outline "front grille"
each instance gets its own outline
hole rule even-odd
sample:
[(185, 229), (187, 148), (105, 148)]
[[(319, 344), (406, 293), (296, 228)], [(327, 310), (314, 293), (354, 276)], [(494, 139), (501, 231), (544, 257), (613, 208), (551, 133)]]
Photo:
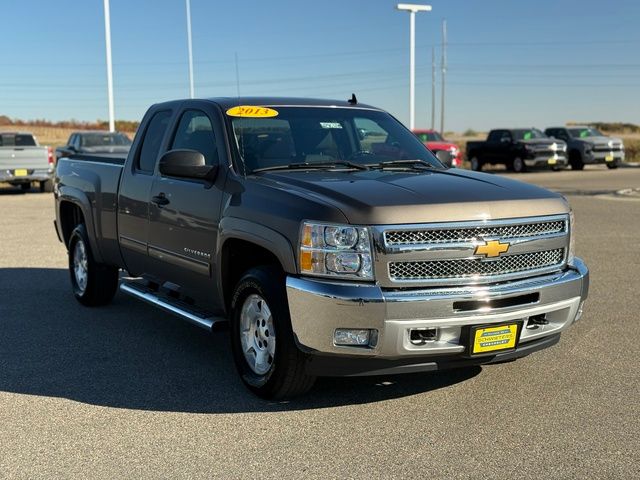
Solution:
[(486, 239), (497, 237), (503, 239), (529, 237), (543, 236), (566, 232), (566, 220), (556, 220), (544, 222), (509, 225), (483, 226), (468, 228), (427, 229), (413, 230), (390, 230), (385, 232), (385, 243), (390, 246), (430, 244), (449, 243), (466, 243), (475, 241), (479, 238)]
[(436, 260), (432, 261), (397, 262), (389, 262), (389, 275), (392, 280), (399, 281), (433, 280), (446, 279), (461, 279), (490, 276), (504, 275), (541, 269), (563, 265), (565, 254), (565, 249), (550, 250), (505, 256), (491, 261), (482, 261), (477, 259)]
[(609, 152), (614, 151), (614, 152), (623, 150), (621, 149), (623, 148), (619, 145), (615, 145), (611, 147), (604, 145), (606, 146), (597, 146), (593, 148), (593, 151), (598, 152)]

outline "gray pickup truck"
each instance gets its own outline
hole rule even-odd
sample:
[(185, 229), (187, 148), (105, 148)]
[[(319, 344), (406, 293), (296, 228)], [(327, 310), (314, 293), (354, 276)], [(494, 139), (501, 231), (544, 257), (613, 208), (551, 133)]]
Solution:
[(572, 126), (568, 127), (553, 127), (545, 129), (545, 133), (549, 136), (567, 143), (569, 160), (572, 169), (577, 170), (583, 170), (586, 164), (605, 164), (610, 169), (616, 169), (624, 161), (625, 157), (624, 145), (621, 139), (612, 137), (608, 137), (595, 128), (587, 126)]
[(99, 156), (103, 155), (126, 158), (132, 143), (128, 136), (120, 132), (112, 132), (100, 130), (87, 130), (74, 132), (70, 135), (66, 145), (58, 147), (55, 152), (58, 159), (64, 156), (81, 155), (92, 155)]
[(412, 133), (385, 111), (359, 103), (288, 98), (222, 98), (176, 101), (153, 105), (146, 114), (127, 159), (99, 157), (63, 158), (57, 163), (55, 191), (57, 233), (68, 249), (71, 285), (76, 299), (87, 306), (108, 304), (118, 289), (208, 330), (228, 320), (231, 348), (239, 374), (250, 390), (265, 398), (289, 397), (309, 390), (316, 376), (389, 374), (452, 368), (511, 360), (556, 344), (562, 332), (581, 316), (590, 281), (585, 264), (574, 255), (573, 217), (567, 201), (559, 194), (502, 177), (444, 167)]
[(54, 169), (54, 162), (52, 148), (44, 146), (39, 146), (37, 140), (30, 132), (0, 132), (0, 182), (5, 182), (20, 187), (24, 190), (29, 190), (33, 182), (38, 182), (41, 191), (52, 192), (52, 181)]

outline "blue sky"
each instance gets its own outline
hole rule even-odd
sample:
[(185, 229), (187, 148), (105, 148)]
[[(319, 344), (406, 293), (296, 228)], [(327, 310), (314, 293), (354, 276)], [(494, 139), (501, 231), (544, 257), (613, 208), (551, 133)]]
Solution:
[[(471, 128), (482, 130), (497, 126), (544, 126), (572, 121), (624, 121), (640, 123), (640, 2), (629, 0), (598, 2), (590, 0), (540, 0), (533, 2), (509, 0), (433, 0), (433, 12), (417, 14), (417, 77), (416, 122), (419, 127), (430, 127), (431, 91), (431, 47), (435, 46), (439, 63), (440, 23), (446, 17), (449, 39), (445, 129), (459, 131)], [(235, 1), (191, 0), (196, 96), (236, 96), (235, 54), (238, 58), (241, 95), (279, 95), (345, 98), (355, 91), (361, 101), (385, 108), (408, 124), (408, 14), (394, 10), (396, 2), (384, 0), (260, 1)], [(3, 2), (0, 35), (0, 114), (26, 119), (36, 118), (93, 120), (107, 118), (103, 0), (12, 0)], [(111, 0), (111, 10), (116, 119), (139, 119), (151, 103), (188, 96), (185, 0)]]

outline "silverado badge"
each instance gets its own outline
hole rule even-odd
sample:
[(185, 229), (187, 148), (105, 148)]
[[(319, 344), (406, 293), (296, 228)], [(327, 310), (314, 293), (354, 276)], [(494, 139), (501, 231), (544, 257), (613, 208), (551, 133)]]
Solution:
[(482, 255), (486, 258), (490, 258), (497, 257), (504, 253), (508, 252), (510, 244), (506, 243), (502, 243), (499, 241), (490, 241), (485, 243), (482, 245), (478, 245), (475, 250), (474, 255)]

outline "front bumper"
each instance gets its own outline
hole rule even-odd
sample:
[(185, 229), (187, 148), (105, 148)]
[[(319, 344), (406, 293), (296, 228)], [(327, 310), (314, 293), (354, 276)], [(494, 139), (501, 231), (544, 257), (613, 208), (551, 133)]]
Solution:
[(54, 174), (53, 169), (27, 169), (27, 175), (22, 175), (16, 176), (14, 170), (0, 170), (0, 182), (5, 182), (18, 184), (23, 183), (29, 183), (35, 181), (46, 181), (52, 179)]
[(618, 162), (624, 162), (625, 158), (625, 150), (605, 151), (597, 151), (593, 150), (583, 156), (583, 163), (588, 164), (600, 164)]
[(566, 156), (564, 152), (551, 156), (547, 155), (539, 155), (533, 156), (529, 158), (524, 159), (524, 163), (531, 168), (554, 167), (563, 167), (567, 165), (568, 161)]
[[(341, 283), (294, 277), (287, 277), (287, 291), (293, 331), (299, 348), (312, 356), (311, 366), (315, 357), (342, 357), (354, 359), (383, 361), (385, 371), (396, 366), (402, 371), (415, 371), (415, 365), (422, 365), (422, 370), (431, 370), (444, 363), (482, 364), (520, 352), (526, 356), (536, 344), (550, 346), (544, 340), (555, 337), (578, 318), (588, 293), (589, 273), (583, 262), (576, 258), (575, 266), (558, 273), (502, 284), (473, 287), (389, 290), (373, 285)], [(472, 357), (468, 356), (468, 330), (473, 325), (501, 324), (515, 321), (523, 322), (517, 350), (488, 356)], [(378, 331), (377, 343), (369, 347), (338, 346), (333, 343), (334, 333), (337, 328), (360, 329), (374, 329)], [(436, 339), (419, 345), (411, 342), (410, 330), (423, 328), (437, 329)], [(533, 317), (544, 316), (548, 323), (544, 326), (528, 322)], [(367, 369), (357, 368), (360, 374), (366, 374)], [(330, 370), (331, 375), (340, 374)], [(373, 365), (372, 370), (381, 370)], [(316, 359), (315, 364), (324, 363)]]

